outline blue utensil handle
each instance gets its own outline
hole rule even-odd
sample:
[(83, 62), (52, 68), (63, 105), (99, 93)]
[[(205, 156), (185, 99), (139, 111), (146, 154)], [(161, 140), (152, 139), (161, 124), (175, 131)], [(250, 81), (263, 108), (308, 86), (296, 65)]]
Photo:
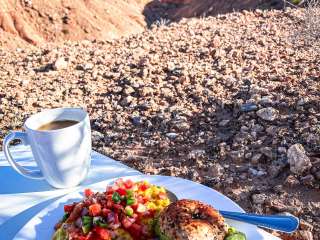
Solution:
[(240, 221), (256, 225), (262, 227), (288, 233), (294, 232), (298, 228), (299, 224), (299, 220), (298, 218), (293, 216), (277, 215), (260, 215), (243, 213), (233, 212), (224, 211), (220, 211), (221, 215), (226, 218)]

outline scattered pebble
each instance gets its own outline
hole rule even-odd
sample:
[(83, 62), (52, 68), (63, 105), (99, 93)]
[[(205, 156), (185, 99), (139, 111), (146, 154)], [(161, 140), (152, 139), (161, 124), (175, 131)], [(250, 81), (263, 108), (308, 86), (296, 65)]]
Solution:
[(312, 166), (309, 158), (306, 154), (304, 147), (300, 144), (293, 144), (288, 150), (287, 155), (288, 161), (290, 165), (290, 170), (294, 173), (298, 175), (300, 175), (307, 170), (309, 170), (311, 167)]

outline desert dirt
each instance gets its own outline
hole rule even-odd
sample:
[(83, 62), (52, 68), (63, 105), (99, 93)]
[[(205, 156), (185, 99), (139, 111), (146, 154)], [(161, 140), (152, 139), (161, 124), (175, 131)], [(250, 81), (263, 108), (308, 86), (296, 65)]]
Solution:
[(247, 1), (239, 0), (217, 1), (207, 0), (203, 1), (187, 0), (178, 1), (166, 0), (159, 1), (145, 0), (130, 0), (124, 1), (102, 0), (52, 0), (48, 1), (42, 0), (0, 0), (0, 47), (4, 47), (13, 49), (17, 47), (25, 47), (27, 43), (39, 46), (48, 42), (60, 43), (65, 41), (88, 40), (99, 40), (112, 39), (129, 36), (132, 34), (141, 33), (145, 28), (160, 20), (166, 19), (177, 20), (188, 17), (212, 15), (224, 13), (236, 10), (272, 7), (282, 7), (282, 2), (279, 0), (245, 0)]
[(65, 35), (61, 37), (62, 43), (46, 44), (39, 47), (28, 45), (12, 50), (0, 48), (0, 140), (11, 130), (19, 130), (28, 116), (43, 109), (65, 106), (82, 106), (89, 112), (93, 131), (93, 149), (148, 174), (158, 174), (182, 177), (196, 181), (220, 191), (238, 203), (247, 211), (259, 213), (294, 214), (301, 219), (300, 230), (289, 239), (320, 239), (320, 59), (320, 52), (299, 42), (292, 42), (290, 37), (298, 22), (303, 10), (256, 10), (230, 13), (213, 17), (184, 19), (178, 22), (157, 24), (139, 34), (112, 40), (65, 41)]

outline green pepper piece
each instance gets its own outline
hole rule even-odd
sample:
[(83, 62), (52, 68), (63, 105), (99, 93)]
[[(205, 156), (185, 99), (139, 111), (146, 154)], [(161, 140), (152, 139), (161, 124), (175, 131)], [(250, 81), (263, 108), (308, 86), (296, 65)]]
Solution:
[(114, 192), (112, 196), (112, 198), (113, 202), (118, 203), (121, 201), (121, 197), (119, 193), (118, 192)]
[(224, 239), (227, 240), (246, 240), (246, 236), (242, 233), (241, 232), (238, 232), (234, 233), (230, 235), (229, 235)]
[(98, 225), (99, 222), (102, 221), (102, 217), (98, 216), (99, 217), (93, 217), (93, 223), (94, 225)]
[(98, 226), (103, 228), (107, 228), (108, 226), (108, 224), (107, 223), (99, 222), (98, 221)]
[(129, 196), (129, 198), (133, 196), (134, 194), (135, 193), (131, 190), (126, 190), (126, 194), (128, 198)]
[(83, 216), (82, 219), (82, 223), (85, 224), (92, 224), (93, 218), (90, 216)]
[(62, 219), (62, 222), (65, 222), (68, 218), (70, 214), (69, 213), (65, 213)]
[(126, 205), (130, 206), (131, 205), (135, 204), (136, 200), (133, 198), (127, 198), (126, 203)]
[(91, 229), (93, 221), (93, 218), (90, 216), (83, 216), (82, 219), (82, 230), (84, 234), (90, 233), (89, 232)]

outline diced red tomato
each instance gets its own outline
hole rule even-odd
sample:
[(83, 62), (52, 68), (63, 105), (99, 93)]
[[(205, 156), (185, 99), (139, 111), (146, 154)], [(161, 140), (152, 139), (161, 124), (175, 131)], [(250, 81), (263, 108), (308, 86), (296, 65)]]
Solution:
[(64, 205), (64, 211), (67, 213), (71, 213), (75, 205), (73, 204), (69, 204), (71, 205)]
[(97, 203), (95, 204), (93, 204), (89, 206), (89, 212), (91, 216), (98, 216), (101, 212), (101, 205)]
[(133, 181), (129, 179), (125, 181), (124, 184), (125, 188), (128, 189), (132, 188), (133, 184)]
[(136, 238), (141, 236), (141, 233), (142, 229), (141, 225), (139, 225), (135, 223), (133, 223), (129, 229), (128, 229), (131, 235), (132, 235)]
[(113, 204), (113, 208), (119, 210), (121, 213), (124, 209), (124, 207), (122, 205), (118, 204)]
[(132, 207), (134, 211), (136, 211), (138, 207), (138, 203), (131, 205), (131, 209)]
[(93, 230), (102, 240), (111, 240), (111, 236), (108, 230), (107, 229), (96, 226)]
[(107, 200), (106, 208), (107, 206), (107, 208), (111, 209), (113, 205), (114, 204), (112, 200), (108, 199), (110, 200)]
[(119, 224), (120, 223), (119, 218), (119, 216), (116, 212), (114, 215), (114, 224)]
[(112, 194), (114, 191), (112, 187), (113, 186), (108, 186), (106, 190), (107, 195)]
[(150, 187), (146, 184), (144, 183), (139, 186), (139, 190), (144, 191), (148, 189)]
[(90, 232), (86, 235), (88, 236), (85, 236), (84, 240), (97, 240), (97, 237), (95, 233), (91, 232)]
[(142, 202), (145, 203), (147, 203), (149, 200), (149, 198), (145, 196), (145, 197), (142, 198)]
[(85, 196), (88, 197), (92, 195), (93, 195), (93, 191), (90, 189), (85, 189), (84, 192)]
[(117, 192), (122, 196), (126, 195), (126, 190), (124, 188), (120, 188), (115, 191)]

